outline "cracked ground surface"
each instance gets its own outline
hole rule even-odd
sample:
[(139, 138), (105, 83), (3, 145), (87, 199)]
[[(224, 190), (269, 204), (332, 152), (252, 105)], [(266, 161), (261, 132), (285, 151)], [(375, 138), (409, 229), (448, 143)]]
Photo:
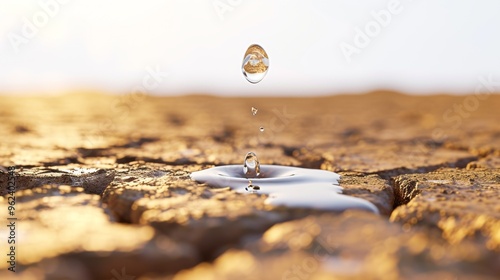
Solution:
[[(473, 96), (410, 96), (380, 92), (372, 94), (311, 98), (224, 98), (206, 96), (158, 97), (79, 94), (57, 97), (0, 97), (0, 219), (7, 220), (8, 195), (6, 189), (9, 167), (14, 166), (16, 174), (17, 245), (17, 279), (355, 279), (497, 279), (500, 271), (500, 95), (490, 95), (481, 99)], [(381, 215), (357, 211), (333, 212), (270, 206), (263, 195), (235, 193), (228, 188), (215, 189), (192, 181), (189, 173), (216, 165), (241, 164), (247, 151), (256, 151), (262, 164), (276, 164), (329, 170), (341, 173), (343, 193), (371, 201), (380, 211)], [(2, 260), (0, 264), (0, 279), (9, 279), (14, 275), (6, 270), (9, 264)], [(7, 231), (4, 227), (0, 231), (2, 253), (7, 250)], [(259, 109), (257, 116), (251, 116), (251, 106)]]

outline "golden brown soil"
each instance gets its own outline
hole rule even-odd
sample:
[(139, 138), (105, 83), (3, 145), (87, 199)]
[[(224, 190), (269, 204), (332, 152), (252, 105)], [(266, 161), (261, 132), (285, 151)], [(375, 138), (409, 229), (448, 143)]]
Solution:
[[(226, 98), (206, 96), (156, 97), (138, 95), (116, 96), (93, 94), (78, 94), (56, 97), (0, 97), (0, 214), (2, 222), (8, 218), (8, 167), (16, 167), (17, 276), (22, 279), (140, 279), (332, 279), (496, 279), (500, 270), (500, 95), (470, 96), (408, 96), (386, 91), (362, 95), (292, 98)], [(338, 213), (270, 206), (264, 203), (265, 197), (256, 194), (244, 195), (195, 183), (189, 177), (190, 172), (222, 164), (240, 164), (247, 151), (255, 151), (263, 164), (279, 164), (331, 170), (341, 174), (345, 194), (364, 198), (374, 203), (383, 215), (352, 211)], [(0, 257), (0, 279), (12, 277), (6, 257)], [(1, 256), (8, 254), (6, 233), (1, 235)], [(251, 107), (259, 108), (258, 115), (252, 116)]]

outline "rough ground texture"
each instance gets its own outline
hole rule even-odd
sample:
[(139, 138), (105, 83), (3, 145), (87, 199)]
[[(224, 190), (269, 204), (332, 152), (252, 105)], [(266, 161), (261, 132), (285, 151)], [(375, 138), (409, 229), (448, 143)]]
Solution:
[[(7, 270), (7, 229), (0, 229), (0, 279), (124, 279), (492, 279), (498, 279), (500, 272), (500, 96), (407, 96), (394, 93), (380, 92), (371, 94), (314, 98), (220, 98), (205, 96), (158, 98), (137, 95), (119, 96), (81, 94), (59, 97), (0, 97), (0, 219), (4, 224), (8, 218), (7, 169), (14, 166), (16, 175), (17, 259), (16, 275)], [(216, 189), (191, 181), (189, 173), (216, 165), (241, 164), (247, 151), (255, 151), (263, 164), (277, 164), (329, 170), (341, 173), (344, 193), (371, 201), (379, 208), (381, 215), (355, 211), (340, 213), (271, 206), (265, 203), (266, 197), (258, 194), (238, 194), (227, 188)], [(251, 106), (260, 109), (255, 117), (250, 113)]]

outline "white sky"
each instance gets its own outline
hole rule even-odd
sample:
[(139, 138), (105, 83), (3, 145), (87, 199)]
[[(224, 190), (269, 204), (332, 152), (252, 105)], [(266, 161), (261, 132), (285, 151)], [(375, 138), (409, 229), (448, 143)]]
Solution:
[[(385, 88), (417, 93), (449, 92), (460, 93), (472, 92), (478, 84), (478, 77), (490, 75), (500, 77), (500, 0), (459, 0), (399, 0), (401, 12), (391, 17), (391, 21), (358, 53), (352, 55), (350, 64), (339, 46), (343, 42), (354, 46), (355, 28), (363, 29), (374, 19), (370, 11), (386, 10), (390, 0), (301, 0), (180, 0), (176, 1), (160, 0), (139, 1), (135, 0), (65, 0), (67, 4), (57, 4), (57, 9), (30, 39), (23, 35), (24, 17), (33, 22), (33, 17), (43, 20), (44, 10), (39, 3), (59, 3), (54, 0), (1, 0), (0, 5), (0, 93), (27, 92), (51, 93), (82, 89), (92, 89), (125, 93), (142, 84), (143, 78), (148, 75), (146, 68), (157, 68), (170, 74), (151, 92), (160, 94), (207, 93), (230, 95), (261, 95), (320, 94), (342, 92), (354, 92)], [(252, 43), (260, 44), (268, 53), (270, 60), (269, 72), (263, 81), (255, 85), (246, 81), (240, 69), (244, 51)], [(213, 4), (221, 3), (232, 7), (220, 17)], [(27, 39), (16, 48), (11, 42), (16, 35)]]

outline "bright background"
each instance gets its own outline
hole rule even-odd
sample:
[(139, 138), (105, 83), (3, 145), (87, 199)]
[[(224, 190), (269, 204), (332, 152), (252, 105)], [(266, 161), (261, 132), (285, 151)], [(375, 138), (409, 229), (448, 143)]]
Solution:
[[(373, 18), (370, 12), (385, 9), (390, 1), (368, 0), (281, 1), (265, 0), (180, 0), (176, 1), (156, 0), (66, 0), (67, 4), (57, 4), (58, 10), (35, 35), (16, 49), (11, 41), (14, 35), (21, 36), (25, 18), (33, 22), (33, 16), (43, 10), (39, 3), (58, 3), (53, 0), (1, 0), (0, 5), (0, 93), (58, 93), (76, 90), (94, 90), (119, 93), (126, 93), (141, 83), (148, 67), (170, 73), (151, 93), (160, 94), (205, 93), (227, 95), (312, 95), (390, 89), (412, 93), (471, 93), (477, 85), (479, 76), (498, 75), (500, 70), (500, 0), (463, 1), (445, 0), (399, 0), (402, 9), (359, 54), (354, 54), (349, 64), (339, 46), (343, 42), (354, 45), (355, 28), (363, 29)], [(241, 73), (240, 66), (246, 47), (256, 42), (265, 48), (270, 58), (270, 71), (261, 83), (254, 85), (247, 82)], [(213, 4), (228, 5), (232, 9), (217, 12)]]

